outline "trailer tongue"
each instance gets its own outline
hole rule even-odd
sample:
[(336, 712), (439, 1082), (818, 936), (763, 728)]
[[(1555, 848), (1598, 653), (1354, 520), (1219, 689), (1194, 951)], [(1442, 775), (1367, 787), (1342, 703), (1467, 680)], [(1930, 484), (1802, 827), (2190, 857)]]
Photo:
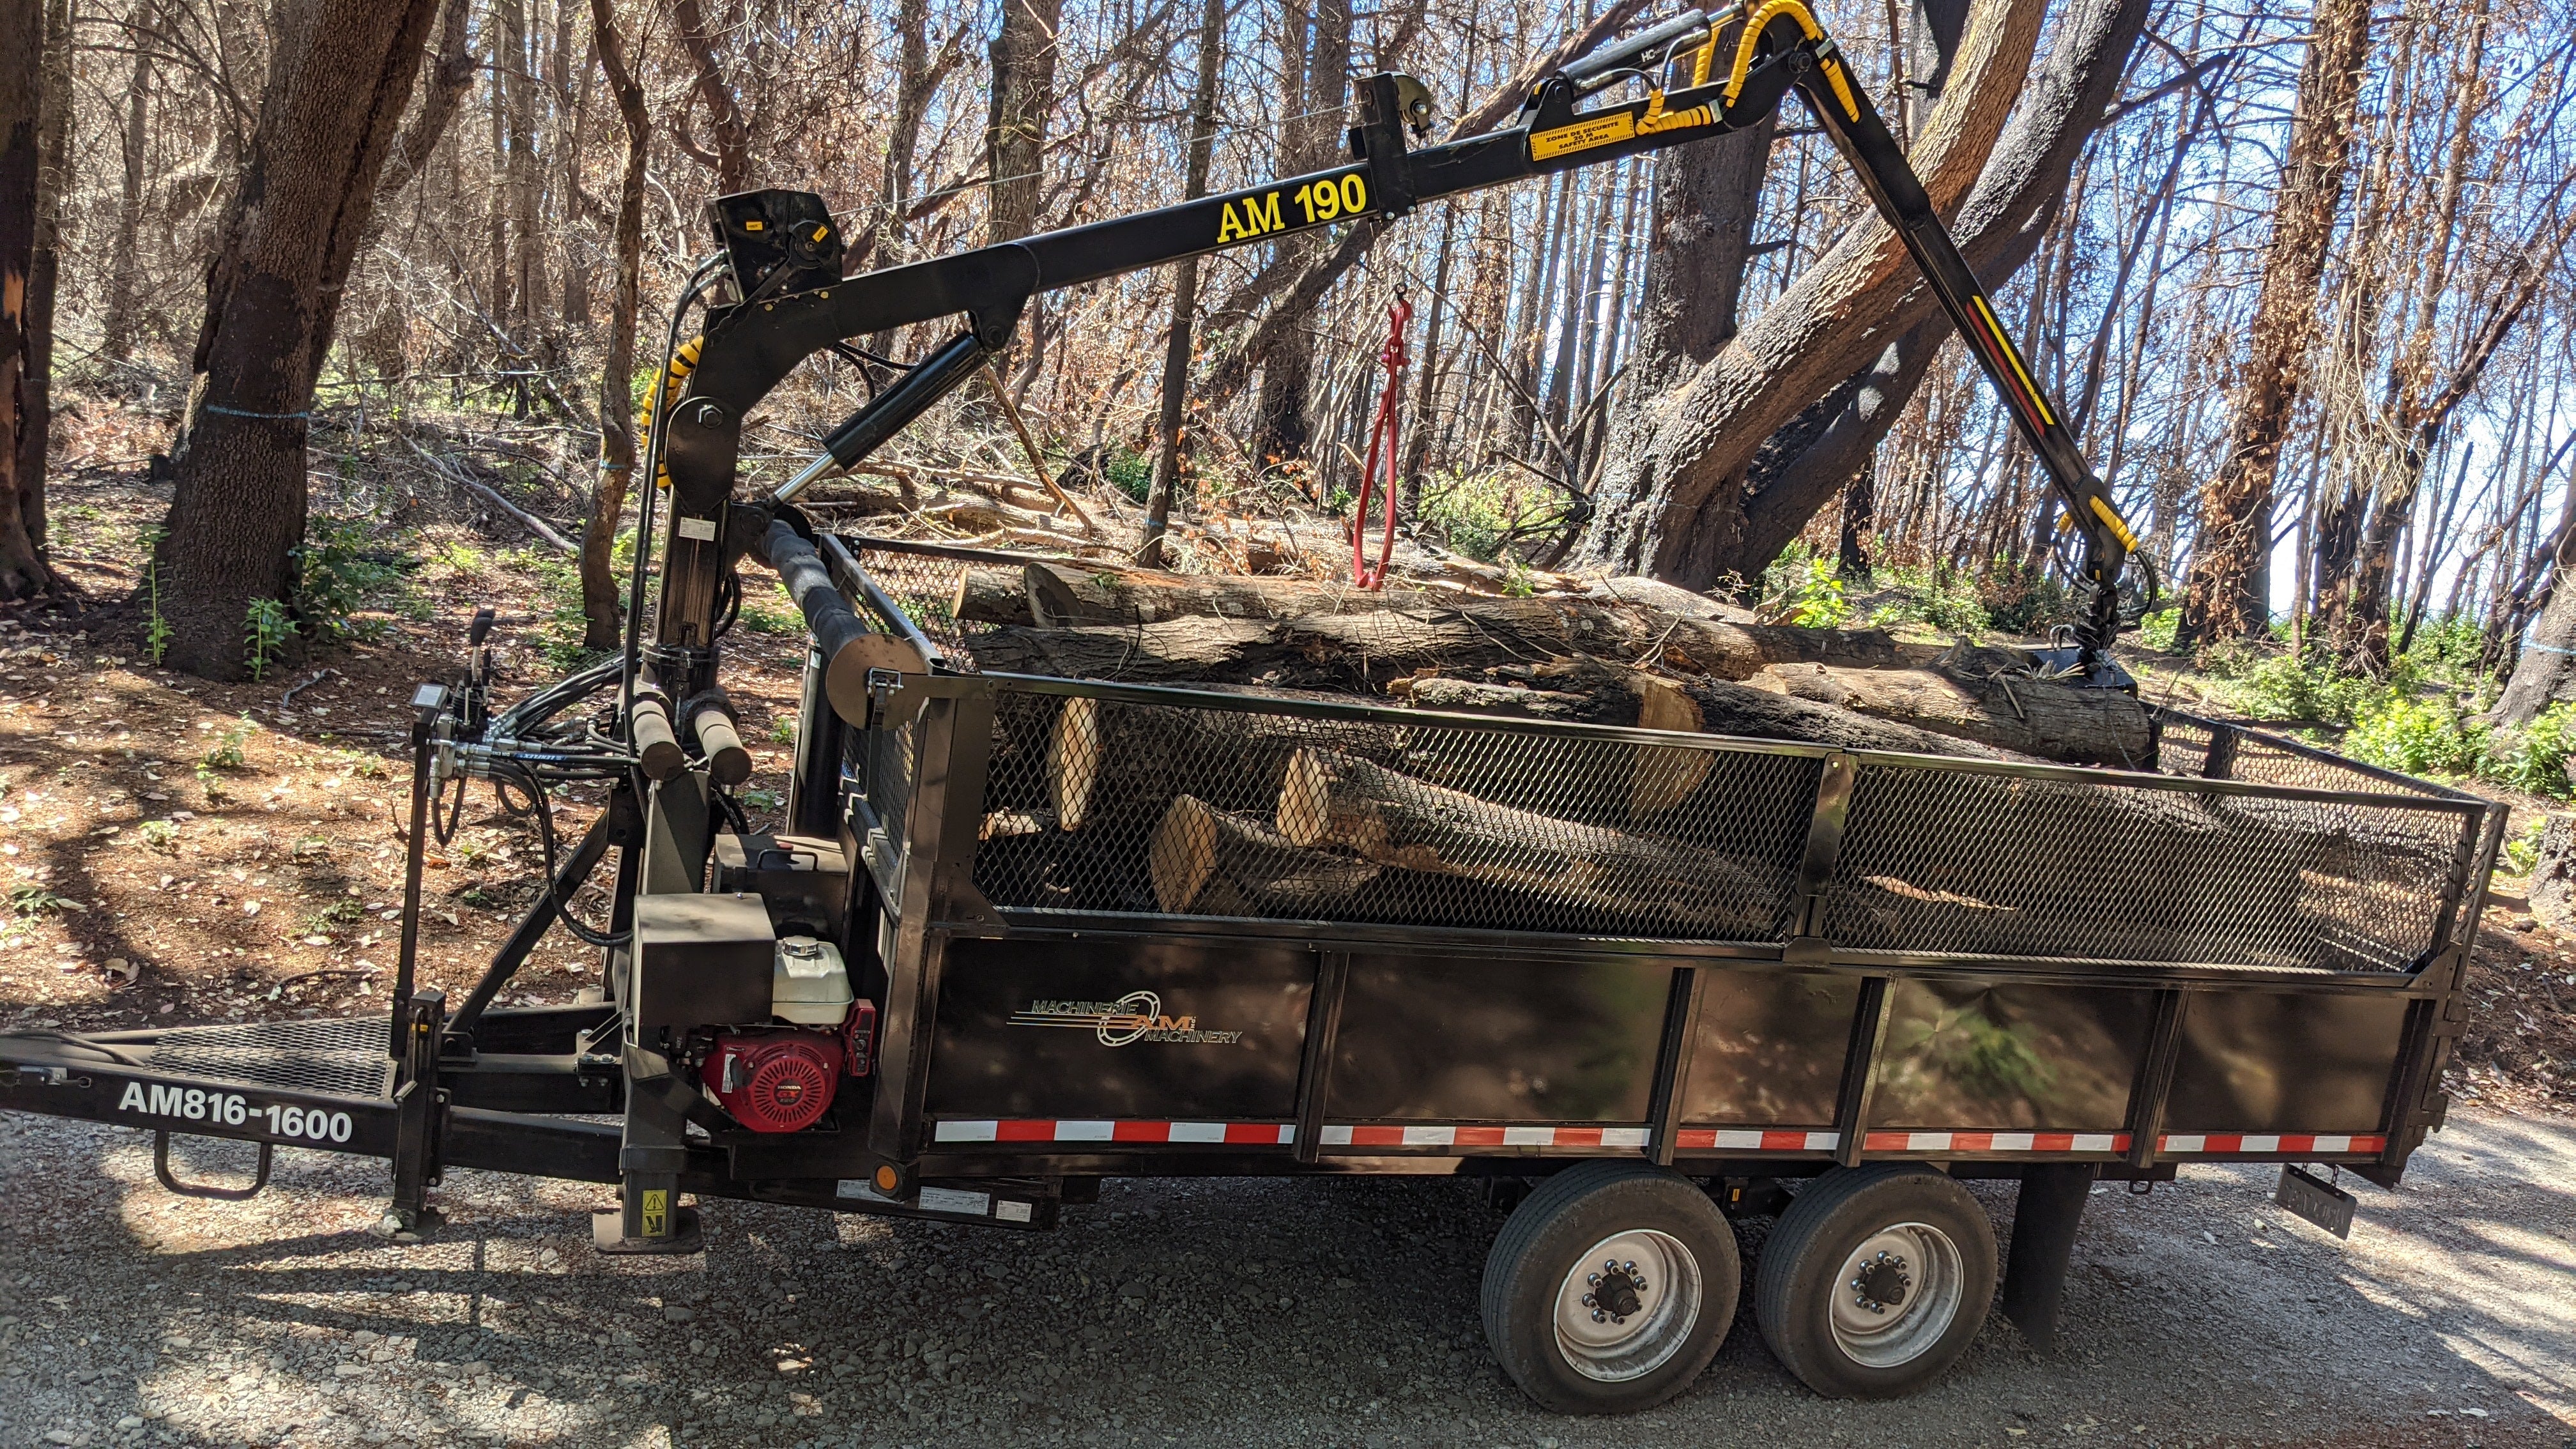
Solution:
[[(735, 293), (667, 363), (649, 458), (671, 481), (660, 602), (645, 640), (640, 555), (626, 656), (496, 708), (481, 615), (468, 674), (416, 697), (409, 875), (395, 999), (387, 1016), (100, 1034), (0, 1034), (0, 1107), (150, 1129), (166, 1186), (211, 1197), (256, 1191), (278, 1144), (388, 1160), (390, 1236), (432, 1233), (440, 1175), (464, 1167), (613, 1185), (594, 1239), (608, 1253), (689, 1253), (713, 1198), (1044, 1229), (1107, 1176), (1355, 1173), (1481, 1176), (1516, 1207), (1487, 1264), (1482, 1313), (1497, 1359), (1537, 1402), (1570, 1412), (1642, 1408), (1682, 1391), (1717, 1351), (1741, 1280), (1730, 1216), (1778, 1214), (1755, 1269), (1756, 1319), (1780, 1359), (1820, 1393), (1875, 1396), (1920, 1386), (1965, 1350), (1992, 1299), (2045, 1345), (2089, 1184), (2151, 1184), (2198, 1160), (2333, 1164), (2391, 1186), (2444, 1109), (2439, 1075), (2465, 1015), (2461, 981), (2505, 811), (2281, 738), (2161, 710), (2150, 768), (2113, 772), (976, 671), (957, 631), (965, 573), (995, 556), (818, 531), (790, 502), (805, 482), (861, 459), (1004, 344), (1029, 294), (1337, 218), (1373, 224), (1422, 200), (1737, 129), (1796, 87), (1864, 175), (2076, 513), (2093, 596), (2061, 675), (2105, 687), (2128, 537), (1824, 34), (1793, 0), (1748, 15), (1683, 17), (1543, 82), (1512, 129), (1410, 152), (1422, 88), (1377, 76), (1350, 167), (845, 281), (830, 216), (801, 192), (724, 197), (713, 209)], [(414, 985), (422, 855), (477, 780), (538, 824), (549, 885), (461, 1003)], [(844, 339), (963, 312), (966, 331), (884, 384), (803, 475), (758, 504), (733, 500), (740, 419), (795, 362)], [(777, 571), (811, 631), (786, 833), (749, 833), (729, 795), (749, 769), (717, 668), (750, 553)], [(491, 1005), (539, 939), (557, 926), (600, 948), (607, 996), (593, 1004), (511, 1011)], [(256, 1182), (183, 1183), (165, 1150), (174, 1134), (258, 1142)], [(610, 803), (579, 841), (556, 840), (549, 792), (572, 779), (606, 782)], [(2008, 1252), (1961, 1178), (2020, 1181)], [(2332, 1184), (2300, 1173), (2282, 1187), (2312, 1219), (2349, 1221)], [(614, 851), (613, 912), (591, 924), (568, 904)], [(1631, 79), (1646, 95), (1589, 111), (1584, 101)]]

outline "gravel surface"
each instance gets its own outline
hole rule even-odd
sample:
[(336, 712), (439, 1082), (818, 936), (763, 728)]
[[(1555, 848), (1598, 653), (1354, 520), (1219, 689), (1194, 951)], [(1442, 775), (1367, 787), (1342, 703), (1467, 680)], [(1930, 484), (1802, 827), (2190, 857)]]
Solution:
[[(1060, 1232), (1030, 1236), (716, 1202), (702, 1258), (601, 1260), (586, 1245), (599, 1189), (458, 1172), (442, 1190), (452, 1226), (433, 1244), (390, 1247), (362, 1231), (381, 1209), (381, 1166), (282, 1149), (270, 1191), (241, 1205), (174, 1199), (153, 1185), (146, 1137), (84, 1124), (0, 1116), (0, 1444), (799, 1444), (2005, 1445), (2078, 1440), (2129, 1444), (2576, 1445), (2576, 1120), (2456, 1114), (2395, 1195), (2364, 1186), (2354, 1241), (2342, 1244), (2270, 1206), (2271, 1169), (2193, 1168), (2147, 1197), (2097, 1187), (2070, 1286), (2067, 1346), (2041, 1358), (1999, 1316), (1941, 1385), (1893, 1405), (1819, 1401), (1778, 1368), (1746, 1315), (1695, 1390), (1661, 1410), (1620, 1420), (1564, 1420), (1533, 1409), (1502, 1380), (1483, 1347), (1473, 1306), (1483, 1255), (1501, 1220), (1470, 1183), (1389, 1179), (1113, 1181)], [(210, 1143), (195, 1169), (212, 1175), (247, 1152)], [(2003, 1223), (2010, 1192), (1979, 1187)]]

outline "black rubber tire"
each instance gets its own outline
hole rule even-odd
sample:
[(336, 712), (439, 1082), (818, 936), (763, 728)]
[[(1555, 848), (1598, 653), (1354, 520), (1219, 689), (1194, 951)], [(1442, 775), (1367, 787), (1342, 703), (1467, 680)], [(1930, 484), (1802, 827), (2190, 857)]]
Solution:
[[(1994, 1299), (1998, 1258), (1993, 1224), (1977, 1200), (1948, 1175), (1920, 1164), (1889, 1163), (1829, 1171), (1803, 1187), (1780, 1215), (1757, 1260), (1754, 1289), (1756, 1319), (1767, 1344), (1786, 1367), (1818, 1394), (1828, 1397), (1874, 1399), (1902, 1396), (1928, 1384), (1955, 1362), (1979, 1332)], [(1961, 1261), (1960, 1299), (1952, 1323), (1932, 1344), (1904, 1363), (1884, 1367), (1863, 1363), (1846, 1351), (1833, 1332), (1830, 1317), (1842, 1267), (1852, 1252), (1882, 1229), (1911, 1221), (1937, 1227), (1957, 1245)]]
[[(1547, 1178), (1514, 1210), (1489, 1254), (1480, 1294), (1482, 1319), (1490, 1347), (1509, 1378), (1540, 1406), (1561, 1413), (1622, 1413), (1653, 1407), (1684, 1391), (1713, 1359), (1734, 1318), (1741, 1288), (1741, 1261), (1733, 1228), (1706, 1194), (1682, 1176), (1640, 1161), (1599, 1160), (1581, 1163)], [(1674, 1238), (1695, 1260), (1701, 1283), (1699, 1312), (1677, 1348), (1662, 1364), (1632, 1379), (1608, 1383), (1577, 1370), (1558, 1340), (1555, 1318), (1556, 1293), (1581, 1256), (1607, 1237), (1643, 1228)]]

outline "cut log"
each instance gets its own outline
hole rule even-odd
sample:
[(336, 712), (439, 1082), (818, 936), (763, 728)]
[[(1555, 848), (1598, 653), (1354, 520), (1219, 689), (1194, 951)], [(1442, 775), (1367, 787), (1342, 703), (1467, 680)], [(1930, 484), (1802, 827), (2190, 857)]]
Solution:
[(1102, 755), (1099, 725), (1100, 701), (1089, 697), (1067, 697), (1053, 724), (1046, 759), (1046, 777), (1056, 823), (1064, 831), (1078, 831), (1088, 818), (1092, 794), (1099, 775)]
[(1770, 665), (1748, 682), (1753, 687), (2030, 756), (2065, 763), (2132, 769), (2152, 768), (2154, 752), (2145, 708), (2126, 693), (2075, 688), (2031, 678), (1979, 678), (1926, 669), (1860, 669), (1805, 663)]
[[(1703, 710), (1680, 684), (1642, 671), (1600, 666), (1597, 678), (1579, 681), (1588, 687), (1575, 691), (1435, 677), (1411, 681), (1403, 694), (1409, 707), (1445, 712), (1623, 726), (1697, 734), (1705, 726)], [(1668, 810), (1700, 787), (1712, 765), (1711, 755), (1705, 750), (1638, 747), (1629, 783), (1628, 802), (1632, 815), (1645, 818)]]
[(1022, 571), (997, 566), (960, 563), (948, 565), (956, 570), (956, 585), (950, 596), (950, 615), (960, 621), (1006, 625), (1027, 626), (1035, 623)]
[(1277, 806), (1278, 833), (1296, 846), (1336, 848), (1380, 864), (1418, 872), (1456, 876), (1594, 912), (1629, 929), (1679, 929), (1716, 936), (1763, 934), (1771, 931), (1787, 885), (1775, 868), (1657, 836), (1632, 834), (1501, 806), (1336, 752), (1305, 749), (1290, 761)]
[(1256, 818), (1216, 809), (1193, 795), (1176, 795), (1152, 835), (1149, 850), (1149, 869), (1156, 900), (1169, 913), (1314, 917), (1332, 914), (1332, 907), (1378, 878), (1383, 868), (1369, 861), (1299, 847)]

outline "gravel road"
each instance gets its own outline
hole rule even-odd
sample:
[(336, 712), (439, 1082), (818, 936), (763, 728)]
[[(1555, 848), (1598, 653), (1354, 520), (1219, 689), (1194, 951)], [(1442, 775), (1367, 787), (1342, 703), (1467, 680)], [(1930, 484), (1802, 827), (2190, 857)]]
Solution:
[[(381, 1209), (381, 1166), (282, 1150), (270, 1191), (241, 1205), (173, 1199), (153, 1185), (147, 1138), (83, 1124), (0, 1116), (0, 1446), (143, 1444), (975, 1445), (1000, 1443), (1488, 1446), (2208, 1444), (2576, 1446), (2576, 1120), (2456, 1114), (2396, 1195), (2361, 1186), (2361, 1223), (2345, 1245), (2270, 1207), (2271, 1170), (2194, 1168), (2148, 1197), (2097, 1187), (2070, 1286), (2067, 1347), (2043, 1359), (1998, 1317), (1943, 1384), (1898, 1404), (1835, 1404), (1812, 1397), (1769, 1358), (1747, 1314), (1695, 1390), (1662, 1410), (1621, 1420), (1563, 1420), (1532, 1409), (1505, 1384), (1483, 1349), (1473, 1307), (1482, 1257), (1501, 1220), (1469, 1183), (1387, 1180), (1113, 1182), (1054, 1235), (1024, 1235), (714, 1203), (703, 1258), (600, 1260), (586, 1246), (597, 1189), (459, 1172), (442, 1191), (453, 1224), (436, 1243), (394, 1248), (362, 1231)], [(208, 1173), (237, 1150), (209, 1144)], [(2011, 1197), (1981, 1188), (2002, 1221)]]

